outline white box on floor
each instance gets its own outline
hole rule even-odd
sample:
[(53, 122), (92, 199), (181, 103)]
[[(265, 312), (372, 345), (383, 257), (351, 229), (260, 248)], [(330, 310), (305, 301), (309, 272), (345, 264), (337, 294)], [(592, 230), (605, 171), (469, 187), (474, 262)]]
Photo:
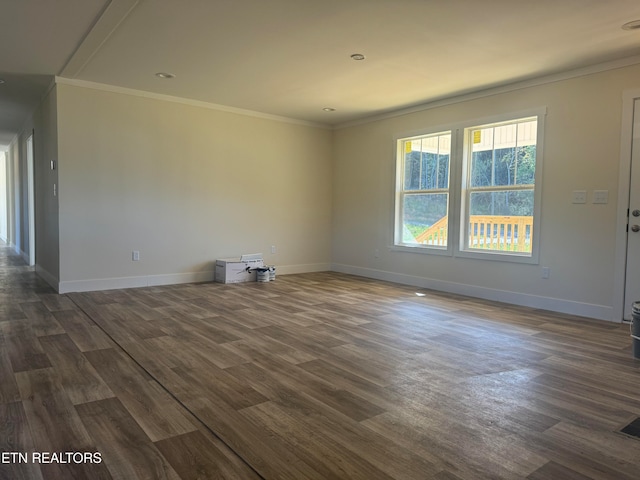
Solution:
[(256, 268), (263, 267), (264, 263), (262, 258), (262, 254), (252, 254), (239, 257), (220, 259), (216, 260), (215, 269), (215, 281), (221, 283), (238, 283), (256, 281)]

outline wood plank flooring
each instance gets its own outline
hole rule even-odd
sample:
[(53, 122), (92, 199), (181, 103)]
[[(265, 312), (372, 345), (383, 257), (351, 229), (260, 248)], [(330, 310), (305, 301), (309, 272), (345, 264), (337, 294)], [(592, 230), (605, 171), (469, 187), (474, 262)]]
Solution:
[[(5, 247), (0, 249), (0, 390), (0, 479), (112, 479), (420, 479), (459, 480), (496, 479), (637, 479), (640, 475), (640, 440), (618, 432), (640, 415), (640, 361), (632, 359), (628, 325), (614, 324), (466, 298), (333, 273), (280, 276), (275, 282), (232, 285), (210, 283), (57, 295)], [(33, 452), (99, 452), (101, 463), (32, 462)], [(6, 461), (11, 452), (28, 453), (28, 462)]]

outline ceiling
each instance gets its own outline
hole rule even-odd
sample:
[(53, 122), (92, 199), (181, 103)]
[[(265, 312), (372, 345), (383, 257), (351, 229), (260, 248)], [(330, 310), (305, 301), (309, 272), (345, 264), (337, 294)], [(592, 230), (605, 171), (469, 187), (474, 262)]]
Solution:
[[(8, 143), (21, 128), (55, 76), (140, 90), (328, 125), (336, 125), (440, 99), (618, 59), (640, 55), (640, 30), (622, 30), (623, 23), (640, 19), (640, 3), (636, 0), (484, 0), (233, 0), (0, 0), (0, 78), (6, 80), (0, 87), (0, 145)], [(158, 79), (156, 72), (174, 73), (174, 79)], [(366, 56), (361, 62), (350, 58), (355, 52)]]

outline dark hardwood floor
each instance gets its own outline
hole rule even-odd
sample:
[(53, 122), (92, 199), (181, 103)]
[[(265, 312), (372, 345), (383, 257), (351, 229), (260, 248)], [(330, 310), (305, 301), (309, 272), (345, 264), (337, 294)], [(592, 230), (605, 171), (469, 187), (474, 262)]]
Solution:
[(279, 276), (275, 282), (231, 285), (209, 283), (57, 295), (5, 246), (0, 249), (0, 479), (344, 479), (640, 479), (640, 440), (618, 431), (640, 416), (640, 361), (632, 359), (628, 325), (614, 324), (460, 297), (334, 273)]

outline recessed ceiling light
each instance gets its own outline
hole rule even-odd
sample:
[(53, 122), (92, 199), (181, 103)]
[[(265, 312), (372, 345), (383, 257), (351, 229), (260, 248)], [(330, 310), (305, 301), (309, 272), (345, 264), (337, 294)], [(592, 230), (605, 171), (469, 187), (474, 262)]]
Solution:
[(328, 112), (332, 112), (336, 110), (335, 108), (327, 107), (326, 107), (322, 109), (323, 111)]
[(622, 27), (623, 30), (633, 30), (640, 29), (640, 20), (636, 20), (624, 24)]
[(351, 57), (353, 60), (360, 61), (365, 59), (365, 55), (359, 53), (355, 53), (351, 55)]
[(159, 72), (155, 74), (155, 76), (164, 79), (170, 79), (175, 78), (175, 75), (170, 73), (164, 72)]

